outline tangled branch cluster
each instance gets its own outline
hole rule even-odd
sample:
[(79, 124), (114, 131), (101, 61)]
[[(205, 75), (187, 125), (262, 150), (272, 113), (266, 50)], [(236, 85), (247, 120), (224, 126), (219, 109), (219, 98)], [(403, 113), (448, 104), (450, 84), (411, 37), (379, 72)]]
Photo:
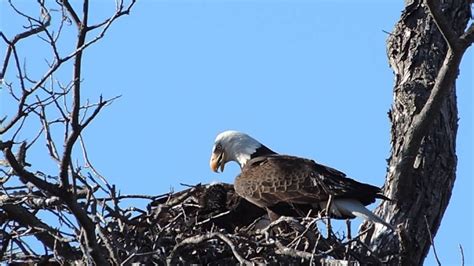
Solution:
[[(192, 263), (205, 264), (220, 264), (289, 263), (319, 264), (323, 260), (330, 258), (341, 260), (350, 260), (361, 263), (380, 263), (377, 258), (366, 251), (355, 250), (355, 243), (362, 244), (357, 236), (351, 239), (339, 238), (331, 231), (329, 237), (321, 235), (316, 223), (324, 219), (307, 217), (299, 218), (283, 217), (271, 223), (263, 217), (264, 211), (241, 198), (235, 194), (232, 185), (224, 184), (215, 184), (208, 186), (198, 185), (178, 193), (162, 197), (150, 204), (147, 214), (134, 218), (139, 223), (133, 227), (133, 237), (122, 239), (130, 245), (136, 245), (134, 254), (143, 254), (154, 263), (163, 264), (188, 264)], [(133, 260), (144, 261), (136, 256)], [(126, 260), (132, 260), (129, 256)]]
[[(329, 237), (325, 237), (318, 231), (317, 224), (322, 218), (301, 218), (283, 217), (271, 223), (263, 217), (265, 212), (235, 194), (231, 184), (215, 184), (210, 186), (197, 185), (183, 191), (149, 198), (151, 202), (145, 211), (136, 208), (122, 209), (117, 204), (111, 209), (105, 202), (110, 200), (117, 203), (124, 199), (137, 198), (146, 198), (146, 196), (124, 196), (97, 200), (102, 207), (88, 214), (97, 218), (97, 235), (99, 248), (106, 254), (108, 263), (126, 265), (134, 262), (163, 265), (170, 264), (211, 264), (218, 265), (227, 264), (282, 263), (318, 265), (328, 259), (347, 260), (357, 263), (380, 263), (376, 257), (356, 249), (356, 244), (362, 244), (357, 235), (354, 239), (339, 238), (331, 231)], [(80, 239), (63, 231), (54, 231), (50, 228), (40, 229), (41, 225), (27, 228), (19, 223), (9, 222), (9, 234), (3, 231), (3, 260), (11, 262), (28, 261), (32, 262), (49, 261), (65, 263), (74, 261), (89, 262), (93, 261), (81, 247)], [(42, 197), (41, 208), (56, 210), (57, 217), (73, 230), (80, 231), (69, 218), (70, 214), (58, 199)], [(33, 234), (37, 236), (44, 233), (49, 236), (57, 236), (50, 240), (55, 243), (48, 247), (44, 241), (45, 253), (39, 254), (22, 241), (22, 237)], [(33, 196), (18, 195), (18, 199), (23, 196), (23, 204), (31, 204)], [(7, 248), (9, 241), (16, 241), (16, 250)], [(7, 217), (11, 212), (3, 212), (3, 217)], [(47, 200), (55, 204), (48, 205)]]

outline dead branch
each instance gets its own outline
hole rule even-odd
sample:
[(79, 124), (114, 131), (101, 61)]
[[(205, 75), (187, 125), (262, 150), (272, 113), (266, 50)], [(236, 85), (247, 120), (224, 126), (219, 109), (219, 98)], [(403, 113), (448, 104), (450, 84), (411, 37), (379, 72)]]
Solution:
[(463, 248), (461, 244), (459, 244), (459, 246), (461, 257), (461, 266), (464, 266), (465, 264), (464, 253)]
[[(10, 41), (1, 31), (0, 34), (2, 38), (8, 45), (4, 60), (3, 61), (2, 71), (0, 73), (0, 80), (3, 80), (10, 61), (10, 57), (13, 50), (16, 44), (20, 41), (29, 37), (37, 34), (45, 30), (49, 26), (51, 21), (51, 17), (47, 11), (43, 9), (46, 19), (41, 22), (37, 20), (36, 21), (39, 25), (31, 27), (27, 30), (18, 34)], [(10, 5), (13, 7), (11, 1), (9, 1)], [(16, 13), (22, 14), (20, 11)]]
[(440, 266), (442, 265), (439, 259), (434, 242), (430, 227), (427, 219), (425, 215), (424, 218), (430, 241), (433, 248), (433, 250), (437, 264)]
[[(102, 202), (105, 212), (113, 210), (115, 215), (102, 215), (98, 213), (98, 202), (94, 194), (99, 187), (88, 184), (92, 178), (83, 178), (80, 167), (76, 167), (71, 160), (73, 149), (82, 131), (96, 118), (100, 111), (112, 101), (103, 100), (101, 95), (98, 104), (81, 104), (82, 58), (87, 48), (104, 37), (108, 29), (118, 18), (128, 14), (135, 3), (134, 0), (125, 5), (123, 0), (117, 1), (116, 9), (112, 15), (101, 22), (89, 27), (88, 23), (89, 13), (89, 0), (83, 0), (81, 11), (66, 0), (47, 3), (37, 0), (41, 18), (37, 19), (23, 12), (10, 2), (10, 6), (15, 13), (26, 20), (27, 30), (10, 39), (1, 32), (1, 40), (8, 46), (0, 74), (1, 83), (13, 59), (18, 83), (6, 82), (11, 98), (17, 101), (18, 109), (5, 124), (6, 115), (2, 120), (1, 134), (6, 136), (6, 140), (0, 142), (0, 147), (5, 158), (2, 162), (2, 190), (7, 198), (4, 202), (9, 219), (8, 228), (14, 235), (11, 250), (19, 248), (23, 254), (29, 256), (34, 253), (22, 239), (30, 232), (17, 234), (19, 228), (29, 228), (44, 246), (46, 252), (55, 251), (61, 259), (92, 261), (99, 265), (119, 264), (118, 255), (113, 252), (113, 245), (109, 242), (110, 232), (101, 230), (111, 219), (124, 224), (134, 211), (119, 209), (117, 200), (112, 201), (113, 207), (109, 207), (107, 202)], [(26, 42), (33, 36), (42, 39), (52, 52), (52, 60), (45, 59), (48, 67), (43, 75), (36, 79), (28, 76), (25, 63), (22, 68), (19, 46), (19, 42)], [(32, 147), (42, 133), (45, 137), (47, 150), (51, 158), (59, 164), (58, 174), (54, 177), (29, 169), (35, 166), (25, 161), (27, 149)], [(31, 119), (30, 113), (36, 114), (42, 126), (30, 144), (23, 143), (18, 149), (24, 155), (15, 157), (12, 151), (18, 142), (16, 139), (20, 134), (26, 121)], [(77, 31), (77, 41), (73, 50), (62, 56), (57, 44), (66, 23), (69, 19), (73, 21)], [(37, 216), (41, 209), (57, 216), (59, 222), (71, 230), (70, 233), (55, 231), (44, 225)], [(54, 74), (69, 61), (73, 61), (73, 74), (71, 84), (63, 87), (58, 80), (59, 92), (55, 86)], [(57, 123), (63, 124), (65, 137), (63, 144), (53, 135), (50, 125)], [(60, 11), (59, 28), (49, 29), (52, 20), (50, 10)], [(6, 182), (10, 181), (16, 176), (25, 186), (7, 186)], [(50, 119), (47, 115), (51, 105), (61, 117)], [(69, 234), (75, 247), (61, 240), (60, 234)], [(113, 186), (103, 189), (113, 199), (117, 198), (115, 190)], [(23, 256), (15, 252), (11, 253), (10, 260)], [(88, 33), (98, 29), (97, 35), (88, 39)], [(57, 147), (64, 147), (60, 157)], [(45, 5), (56, 5), (59, 9), (49, 7)], [(82, 182), (83, 186), (78, 186), (77, 182)], [(51, 84), (47, 84), (46, 80), (51, 80)], [(30, 98), (35, 100), (32, 104)], [(87, 113), (93, 109), (92, 114)]]
[(64, 258), (69, 258), (75, 260), (79, 258), (80, 254), (71, 247), (66, 239), (62, 237), (58, 230), (52, 228), (46, 224), (40, 221), (35, 215), (31, 213), (21, 206), (8, 204), (3, 204), (2, 208), (7, 214), (9, 218), (19, 222), (19, 224), (26, 228), (29, 228), (35, 231), (34, 236), (50, 249), (55, 251), (60, 256)]

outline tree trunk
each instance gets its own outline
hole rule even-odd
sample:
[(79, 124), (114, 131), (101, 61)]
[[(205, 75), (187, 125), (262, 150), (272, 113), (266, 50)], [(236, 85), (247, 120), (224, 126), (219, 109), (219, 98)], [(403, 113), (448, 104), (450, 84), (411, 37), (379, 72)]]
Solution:
[[(384, 201), (374, 212), (401, 230), (397, 234), (391, 234), (379, 227), (366, 237), (366, 243), (389, 264), (422, 265), (431, 244), (430, 237), (435, 235), (450, 199), (455, 177), (457, 160), (455, 149), (457, 127), (457, 111), (455, 85), (453, 81), (450, 89), (424, 133), (414, 156), (407, 157), (403, 150), (413, 126), (414, 118), (424, 106), (430, 96), (435, 80), (447, 54), (448, 46), (423, 1), (416, 0), (408, 4), (387, 43), (387, 51), (389, 62), (395, 74), (394, 99), (389, 115), (392, 124), (391, 133), (391, 154), (387, 176), (383, 193), (394, 201)], [(457, 37), (462, 34), (470, 16), (470, 4), (464, 0), (447, 0), (438, 8), (446, 19)], [(402, 172), (398, 170), (407, 163), (404, 167), (410, 170)]]

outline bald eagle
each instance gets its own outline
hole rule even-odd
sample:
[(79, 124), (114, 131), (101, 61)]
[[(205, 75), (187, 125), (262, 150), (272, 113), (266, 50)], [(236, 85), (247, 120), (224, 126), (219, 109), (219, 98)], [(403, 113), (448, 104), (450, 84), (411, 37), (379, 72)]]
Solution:
[(234, 184), (235, 191), (242, 197), (254, 204), (267, 210), (269, 217), (273, 220), (282, 215), (289, 216), (305, 216), (309, 210), (320, 211), (327, 207), (331, 195), (331, 201), (328, 214), (333, 218), (342, 219), (350, 219), (358, 217), (382, 224), (393, 230), (393, 226), (384, 221), (369, 210), (365, 206), (375, 202), (376, 198), (388, 200), (378, 187), (358, 182), (348, 177), (343, 173), (335, 169), (319, 164), (312, 160), (293, 156), (278, 154), (245, 133), (234, 131), (226, 131), (217, 135), (213, 147), (210, 162), (211, 169), (215, 172), (224, 171), (224, 167), (227, 162), (234, 161), (240, 165), (241, 172), (236, 178)]

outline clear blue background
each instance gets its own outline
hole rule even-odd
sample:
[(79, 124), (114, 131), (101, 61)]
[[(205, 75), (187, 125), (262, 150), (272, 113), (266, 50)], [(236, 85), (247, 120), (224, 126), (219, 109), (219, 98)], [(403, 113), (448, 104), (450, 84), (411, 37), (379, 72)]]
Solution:
[[(139, 1), (130, 16), (119, 19), (104, 38), (85, 53), (83, 68), (83, 99), (97, 100), (101, 93), (104, 97), (123, 96), (103, 111), (84, 133), (90, 157), (102, 174), (125, 194), (162, 194), (172, 189), (181, 191), (180, 183), (192, 184), (219, 181), (232, 183), (239, 170), (236, 164), (228, 165), (224, 174), (211, 173), (208, 165), (212, 144), (217, 133), (229, 129), (243, 130), (278, 152), (311, 158), (336, 168), (361, 181), (381, 186), (384, 182), (389, 154), (390, 126), (387, 116), (392, 100), (393, 75), (386, 58), (386, 32), (391, 32), (403, 9), (403, 1), (299, 1)], [(460, 265), (461, 259), (458, 245), (463, 244), (466, 265), (473, 264), (473, 159), (472, 155), (473, 145), (473, 54), (471, 50), (464, 58), (457, 84), (460, 122), (457, 145), (458, 163), (457, 178), (451, 200), (435, 240), (438, 254), (444, 265)], [(45, 59), (50, 56), (39, 40), (20, 45), (20, 58), (26, 58), (31, 74), (37, 79), (46, 69)], [(45, 154), (44, 142), (40, 139), (28, 159), (34, 170), (50, 169), (49, 175), (57, 174), (55, 166)], [(12, 15), (6, 1), (1, 1), (1, 29), (11, 38), (25, 22)], [(97, 21), (113, 12), (114, 1), (94, 1), (91, 5), (91, 20)], [(40, 126), (32, 117), (18, 140), (31, 139)], [(61, 46), (64, 52), (71, 51), (75, 32), (69, 27)], [(20, 1), (17, 6), (37, 18), (37, 8), (29, 1)], [(15, 109), (2, 90), (2, 113), (11, 114)], [(69, 65), (56, 76), (64, 82), (70, 81), (72, 70)], [(434, 257), (431, 251), (425, 265), (434, 265)], [(7, 76), (7, 81), (13, 81), (15, 76)], [(75, 158), (82, 160), (78, 149)], [(59, 142), (62, 134), (56, 134)]]

